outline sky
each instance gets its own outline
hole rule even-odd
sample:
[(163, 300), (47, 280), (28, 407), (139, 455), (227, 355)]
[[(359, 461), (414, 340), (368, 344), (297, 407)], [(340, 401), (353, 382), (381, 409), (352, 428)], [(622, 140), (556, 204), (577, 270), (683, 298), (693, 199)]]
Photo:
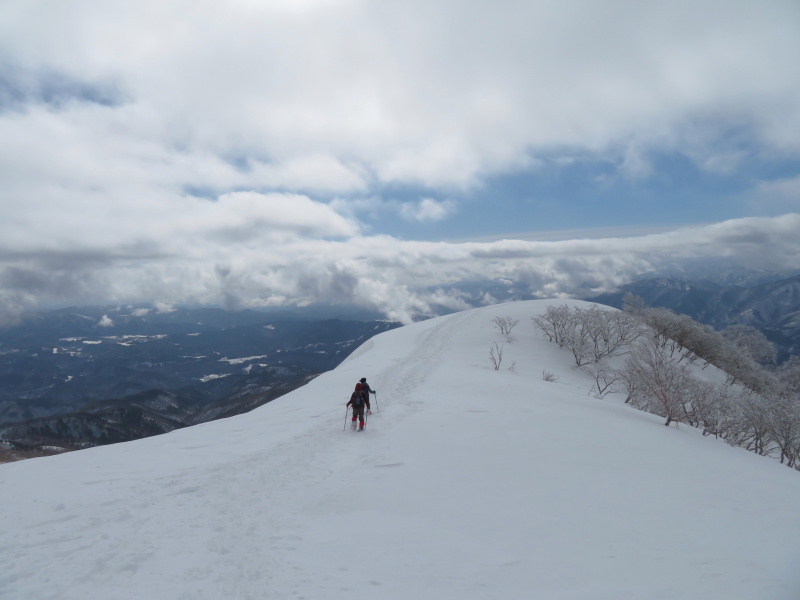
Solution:
[(357, 303), (405, 322), (431, 307), (430, 286), (468, 280), (504, 278), (524, 283), (536, 294), (569, 296), (586, 287), (601, 292), (666, 265), (723, 257), (745, 268), (795, 269), (800, 265), (798, 231), (800, 205), (800, 6), (795, 0), (677, 0), (673, 2), (588, 1), (318, 0), (143, 0), (134, 4), (117, 0), (4, 0), (0, 9), (0, 321), (9, 322), (25, 310), (56, 304), (155, 302), (209, 304), (243, 308), (312, 302)]
[[(571, 352), (547, 341), (529, 322), (551, 302), (539, 300), (465, 311), (391, 330), (369, 340), (336, 369), (249, 413), (138, 441), (0, 465), (0, 595), (7, 598), (76, 600), (324, 598), (328, 600), (486, 600), (500, 598), (683, 600), (796, 600), (800, 595), (800, 518), (794, 501), (800, 494), (800, 473), (772, 459), (736, 448), (688, 426), (663, 426), (664, 419), (627, 406), (621, 393), (594, 398), (591, 377), (574, 367)], [(345, 404), (354, 385), (363, 375), (377, 392), (364, 432), (349, 430)], [(497, 315), (519, 320), (510, 343), (490, 322)], [(504, 347), (500, 371), (492, 368), (487, 352), (493, 342)], [(691, 366), (704, 377), (722, 376), (713, 367)], [(551, 372), (556, 381), (544, 381), (543, 371)]]

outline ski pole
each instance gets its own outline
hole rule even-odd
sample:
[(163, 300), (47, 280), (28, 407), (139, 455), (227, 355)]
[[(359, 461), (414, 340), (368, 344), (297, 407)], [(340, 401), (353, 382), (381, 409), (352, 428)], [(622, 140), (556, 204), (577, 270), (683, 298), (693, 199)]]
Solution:
[(377, 391), (375, 391), (375, 398), (376, 408), (379, 414), (379, 411), (380, 413), (379, 407), (377, 395)]
[(349, 407), (346, 407), (345, 419), (343, 427), (343, 432), (346, 428), (347, 422), (347, 416), (349, 411)]

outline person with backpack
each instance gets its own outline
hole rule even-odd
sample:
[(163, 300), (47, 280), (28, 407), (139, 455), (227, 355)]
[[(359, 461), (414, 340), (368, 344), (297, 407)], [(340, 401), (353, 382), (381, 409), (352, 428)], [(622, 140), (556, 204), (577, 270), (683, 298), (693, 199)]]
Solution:
[(376, 395), (376, 391), (371, 389), (367, 381), (363, 376), (360, 380), (362, 395), (364, 396), (367, 406), (368, 411), (367, 414), (371, 414), (369, 399), (369, 393)]
[(351, 397), (347, 404), (348, 408), (352, 406), (352, 423), (351, 427), (354, 431), (356, 428), (356, 421), (358, 418), (359, 424), (359, 431), (363, 431), (365, 426), (365, 416), (364, 414), (365, 406), (368, 411), (370, 408), (368, 392), (365, 399), (365, 392), (363, 392), (361, 383), (357, 383), (354, 391), (351, 395)]

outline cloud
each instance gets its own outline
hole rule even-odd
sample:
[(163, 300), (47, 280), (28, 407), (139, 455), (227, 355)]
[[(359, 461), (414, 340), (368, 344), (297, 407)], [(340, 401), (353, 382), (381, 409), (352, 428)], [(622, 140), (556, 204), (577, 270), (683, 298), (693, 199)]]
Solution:
[(159, 314), (165, 314), (173, 312), (176, 310), (174, 307), (169, 304), (162, 302), (155, 302), (154, 306), (156, 310)]
[[(445, 307), (466, 307), (466, 299), (456, 290), (441, 291), (446, 284), (484, 280), (512, 281), (532, 295), (543, 297), (584, 297), (608, 291), (645, 274), (686, 269), (699, 264), (721, 264), (789, 272), (800, 263), (800, 213), (774, 218), (749, 218), (635, 237), (549, 241), (506, 240), (458, 243), (403, 241), (387, 236), (362, 236), (357, 233), (338, 239), (320, 237), (313, 228), (305, 235), (296, 231), (277, 242), (257, 243), (255, 236), (238, 243), (219, 236), (181, 237), (182, 253), (109, 255), (102, 260), (53, 263), (44, 256), (5, 257), (0, 263), (0, 289), (8, 304), (4, 307), (6, 321), (33, 303), (69, 303), (101, 299), (110, 303), (158, 302), (160, 312), (182, 303), (215, 304), (237, 309), (314, 302), (351, 303), (382, 311), (390, 318), (407, 322)], [(314, 208), (306, 200), (303, 209)]]
[(401, 216), (406, 219), (412, 221), (420, 222), (439, 221), (447, 217), (454, 212), (457, 208), (456, 204), (451, 201), (440, 201), (430, 198), (423, 198), (419, 202), (413, 203), (402, 203), (400, 210)]
[[(711, 174), (730, 174), (754, 155), (789, 160), (800, 152), (800, 75), (793, 58), (800, 54), (797, 2), (752, 3), (746, 0), (678, 0), (669, 3), (577, 2), (504, 0), (490, 4), (441, 1), (312, 0), (256, 2), (79, 0), (43, 5), (22, 0), (0, 2), (0, 286), (0, 317), (7, 320), (38, 303), (120, 302), (207, 303), (237, 307), (326, 300), (359, 302), (405, 320), (446, 303), (422, 288), (485, 277), (523, 281), (538, 295), (568, 295), (609, 287), (655, 268), (718, 257), (781, 269), (796, 264), (795, 216), (731, 221), (701, 228), (629, 238), (545, 241), (521, 240), (440, 243), (407, 241), (419, 230), (433, 231), (468, 214), (454, 198), (484, 191), (483, 216), (494, 209), (490, 181), (523, 171), (547, 177), (565, 164), (609, 164), (605, 177), (635, 183), (658, 175), (654, 157), (678, 154)], [(755, 203), (748, 215), (798, 211), (793, 173), (780, 182), (753, 184), (752, 198), (769, 200), (769, 210)], [(374, 235), (389, 220), (409, 228), (401, 235)], [(573, 201), (562, 197), (544, 200), (554, 206)]]
[[(77, 0), (67, 9), (48, 7), (47, 15), (23, 9), (24, 0), (6, 1), (0, 33), (17, 72), (10, 87), (17, 95), (65, 97), (96, 101), (115, 115), (75, 122), (68, 114), (62, 117), (82, 139), (93, 137), (91, 152), (103, 168), (136, 139), (180, 151), (162, 167), (174, 179), (189, 167), (197, 185), (278, 186), (295, 190), (363, 190), (367, 171), (383, 182), (416, 182), (434, 186), (475, 184), (487, 175), (521, 168), (538, 154), (569, 146), (616, 156), (626, 169), (641, 170), (646, 149), (687, 147), (705, 164), (724, 163), (731, 150), (710, 143), (726, 134), (724, 124), (749, 123), (765, 145), (797, 151), (800, 144), (785, 125), (800, 122), (797, 94), (800, 81), (791, 59), (800, 52), (796, 29), (799, 8), (789, 1), (760, 8), (747, 1), (677, 1), (657, 7), (615, 1), (567, 6), (553, 0), (533, 3), (508, 0), (490, 5), (410, 0), (405, 3), (319, 0), (288, 10), (295, 3), (195, 2), (144, 0), (134, 11), (123, 3)], [(214, 158), (232, 154), (265, 160), (247, 176), (220, 166), (193, 169)], [(139, 154), (138, 159), (156, 165), (159, 157)], [(43, 149), (54, 140), (42, 135), (37, 139)], [(635, 138), (636, 152), (627, 146)]]
[(216, 202), (191, 198), (185, 200), (186, 211), (175, 211), (171, 218), (160, 225), (168, 236), (179, 235), (182, 239), (189, 236), (203, 236), (237, 244), (252, 240), (263, 240), (284, 241), (295, 236), (328, 237), (332, 238), (356, 235), (358, 228), (357, 223), (341, 216), (326, 204), (316, 202), (305, 196), (293, 194), (261, 194), (253, 192), (235, 192), (220, 196)]
[(28, 311), (36, 308), (39, 298), (35, 295), (0, 284), (0, 326), (11, 325), (18, 323), (22, 316)]
[(367, 190), (367, 176), (358, 165), (347, 165), (330, 155), (309, 155), (294, 158), (285, 162), (281, 167), (279, 172), (275, 173), (273, 187), (300, 190), (319, 191), (340, 193), (349, 192), (361, 192)]

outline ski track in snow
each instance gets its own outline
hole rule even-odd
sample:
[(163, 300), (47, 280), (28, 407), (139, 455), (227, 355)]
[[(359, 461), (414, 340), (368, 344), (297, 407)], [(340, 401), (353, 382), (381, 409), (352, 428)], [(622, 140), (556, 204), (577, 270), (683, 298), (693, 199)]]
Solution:
[[(410, 362), (405, 356), (396, 364), (381, 370), (370, 378), (389, 391), (379, 396), (379, 405), (390, 419), (384, 421), (375, 409), (364, 433), (350, 431), (348, 416), (345, 432), (332, 430), (330, 419), (320, 419), (303, 435), (294, 437), (269, 449), (269, 456), (252, 456), (247, 469), (224, 470), (215, 478), (195, 487), (194, 500), (202, 504), (204, 498), (224, 498), (223, 490), (230, 490), (236, 500), (218, 502), (207, 511), (214, 535), (207, 548), (218, 556), (218, 564), (211, 570), (214, 574), (213, 588), (220, 588), (237, 598), (244, 598), (256, 579), (267, 594), (275, 578), (279, 590), (291, 586), (296, 597), (311, 587), (325, 588), (339, 581), (312, 581), (302, 556), (298, 555), (307, 523), (292, 505), (301, 498), (313, 498), (311, 510), (325, 513), (327, 507), (336, 503), (341, 474), (340, 462), (349, 455), (354, 468), (402, 466), (402, 457), (384, 454), (379, 445), (372, 445), (366, 453), (351, 455), (352, 443), (363, 443), (376, 437), (371, 428), (399, 427), (404, 419), (418, 412), (424, 406), (426, 381), (441, 360), (453, 337), (469, 315), (459, 314), (423, 330), (415, 341)], [(202, 569), (190, 571), (188, 580), (202, 581), (209, 575)], [(183, 598), (202, 598), (202, 585)], [(241, 545), (234, 554), (230, 552), (230, 543)], [(305, 474), (302, 478), (293, 477), (295, 472)], [(260, 481), (263, 488), (251, 484)]]
[[(268, 456), (257, 454), (249, 458), (245, 469), (220, 469), (200, 483), (188, 485), (184, 482), (171, 495), (188, 494), (184, 502), (190, 502), (204, 514), (212, 534), (205, 544), (207, 550), (216, 556), (215, 565), (187, 570), (184, 581), (196, 588), (180, 596), (182, 600), (204, 598), (203, 588), (221, 589), (236, 598), (246, 598), (255, 581), (268, 596), (274, 580), (282, 591), (289, 585), (297, 597), (311, 586), (323, 588), (336, 582), (313, 581), (298, 552), (307, 523), (292, 505), (300, 498), (314, 498), (315, 510), (324, 511), (326, 506), (335, 503), (341, 475), (332, 463), (340, 463), (353, 443), (363, 443), (373, 437), (372, 427), (384, 427), (380, 413), (374, 410), (365, 432), (352, 432), (348, 426), (344, 432), (332, 430), (330, 419), (320, 419), (303, 435), (297, 436), (270, 448)], [(421, 332), (415, 344), (414, 358), (383, 369), (370, 378), (389, 391), (379, 396), (380, 409), (391, 415), (391, 428), (397, 427), (402, 420), (418, 411), (424, 403), (426, 381), (467, 315), (457, 315)], [(367, 454), (353, 456), (353, 468), (399, 466), (403, 464), (396, 456), (383, 455), (374, 445)], [(295, 478), (294, 473), (304, 473), (303, 478)], [(231, 544), (237, 544), (236, 552), (232, 552)], [(305, 418), (301, 410), (296, 418)], [(134, 564), (137, 557), (129, 557)]]
[[(417, 338), (414, 351), (410, 353), (411, 361), (404, 357), (395, 365), (380, 372), (378, 378), (381, 382), (381, 386), (392, 390), (389, 395), (390, 402), (397, 400), (397, 404), (413, 411), (419, 409), (425, 402), (426, 383), (428, 378), (442, 360), (453, 337), (470, 316), (465, 313), (458, 313), (450, 318), (442, 321), (422, 332)], [(393, 419), (401, 416), (393, 414)]]

